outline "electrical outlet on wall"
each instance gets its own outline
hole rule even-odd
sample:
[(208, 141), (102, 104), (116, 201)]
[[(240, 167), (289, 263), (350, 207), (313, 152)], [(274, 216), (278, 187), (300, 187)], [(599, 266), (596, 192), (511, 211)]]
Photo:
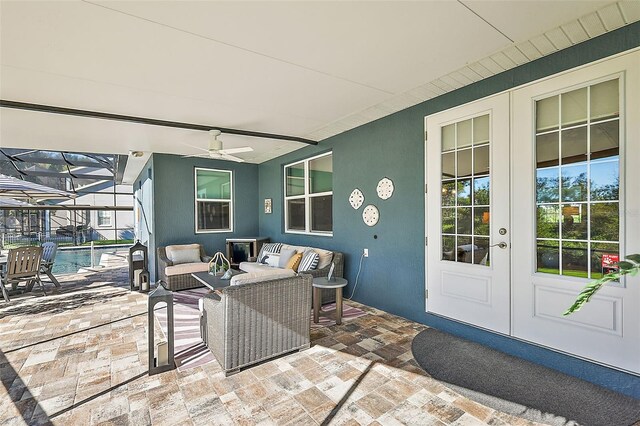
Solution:
[(369, 256), (369, 252), (367, 248), (364, 248), (363, 253), (364, 257), (368, 257)]

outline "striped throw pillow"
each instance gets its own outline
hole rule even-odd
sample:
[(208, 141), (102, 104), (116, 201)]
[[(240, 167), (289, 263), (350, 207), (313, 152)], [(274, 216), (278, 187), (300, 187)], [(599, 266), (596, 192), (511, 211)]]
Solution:
[(317, 268), (319, 260), (319, 256), (316, 252), (312, 251), (306, 251), (303, 256), (298, 267), (298, 272), (313, 270)]
[(265, 252), (276, 253), (280, 253), (283, 243), (266, 243), (268, 244), (263, 244), (260, 251), (258, 256), (257, 257), (258, 262), (261, 262), (261, 260), (264, 256)]

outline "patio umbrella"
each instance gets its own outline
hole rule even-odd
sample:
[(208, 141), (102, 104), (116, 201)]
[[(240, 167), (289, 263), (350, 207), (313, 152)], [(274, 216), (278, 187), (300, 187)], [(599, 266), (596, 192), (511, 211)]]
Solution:
[(32, 206), (33, 205), (29, 203), (24, 201), (18, 200), (12, 198), (8, 198), (0, 197), (0, 207), (11, 207), (24, 208)]
[(31, 182), (18, 179), (8, 176), (0, 175), (0, 197), (6, 197), (11, 198), (43, 200), (54, 199), (65, 199), (74, 198), (77, 196), (71, 193)]

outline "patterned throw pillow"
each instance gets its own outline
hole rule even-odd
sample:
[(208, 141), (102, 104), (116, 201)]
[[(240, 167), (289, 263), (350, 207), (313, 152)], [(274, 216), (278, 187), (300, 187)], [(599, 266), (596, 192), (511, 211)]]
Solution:
[(261, 249), (257, 258), (260, 263), (265, 263), (261, 261), (266, 253), (267, 254), (266, 252), (275, 253), (280, 253), (281, 250), (283, 245), (282, 243), (268, 243), (262, 245)]
[(298, 267), (298, 272), (313, 270), (317, 268), (319, 260), (319, 255), (315, 252), (310, 250), (305, 252), (302, 258)]
[(291, 269), (297, 272), (299, 267), (299, 265), (303, 256), (303, 253), (297, 253), (289, 259), (288, 263), (287, 261), (286, 269)]

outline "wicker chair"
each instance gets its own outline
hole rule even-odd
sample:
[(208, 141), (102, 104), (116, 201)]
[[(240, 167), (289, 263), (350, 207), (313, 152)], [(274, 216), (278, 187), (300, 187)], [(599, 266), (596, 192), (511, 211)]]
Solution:
[(203, 339), (220, 364), (226, 375), (233, 374), (243, 368), (280, 355), (297, 350), (303, 350), (310, 347), (310, 323), (312, 292), (312, 276), (308, 274), (301, 274), (296, 276), (231, 286), (223, 289), (220, 296), (213, 292), (205, 296), (203, 302), (202, 331), (206, 333)]
[[(193, 272), (206, 271), (206, 265), (201, 265), (200, 269), (185, 273), (176, 275), (167, 275), (166, 268), (169, 267), (174, 266), (173, 262), (168, 258), (166, 251), (166, 247), (160, 247), (157, 249), (158, 267), (157, 276), (167, 290), (176, 291), (201, 287), (205, 286), (201, 282), (195, 279), (190, 273)], [(203, 247), (200, 244), (200, 258), (201, 262), (206, 263), (212, 258), (206, 255)]]

